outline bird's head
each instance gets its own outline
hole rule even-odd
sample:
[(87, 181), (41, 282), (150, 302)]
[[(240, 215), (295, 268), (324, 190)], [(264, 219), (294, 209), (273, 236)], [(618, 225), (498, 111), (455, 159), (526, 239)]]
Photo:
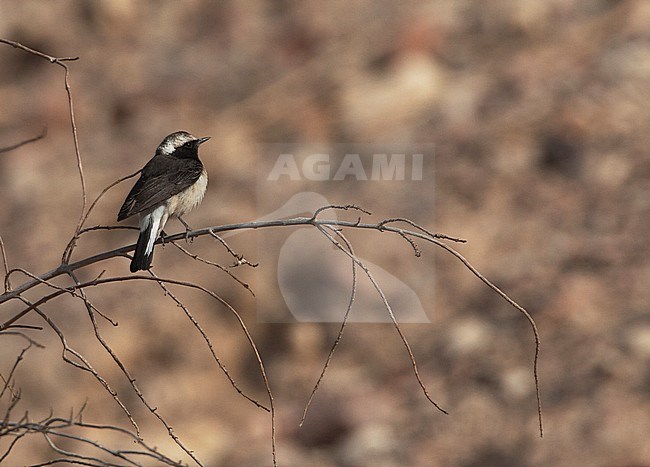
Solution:
[(161, 155), (172, 156), (180, 158), (198, 158), (198, 146), (210, 139), (210, 137), (206, 137), (198, 138), (185, 131), (177, 131), (165, 137), (156, 150), (156, 155)]

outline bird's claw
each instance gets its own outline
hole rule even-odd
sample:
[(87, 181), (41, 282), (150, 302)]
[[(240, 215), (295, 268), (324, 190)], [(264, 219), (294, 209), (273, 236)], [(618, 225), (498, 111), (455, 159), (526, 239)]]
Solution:
[(190, 226), (179, 216), (178, 219), (183, 225), (185, 228), (185, 239), (187, 243), (191, 243), (193, 241), (193, 237), (190, 235), (192, 230)]

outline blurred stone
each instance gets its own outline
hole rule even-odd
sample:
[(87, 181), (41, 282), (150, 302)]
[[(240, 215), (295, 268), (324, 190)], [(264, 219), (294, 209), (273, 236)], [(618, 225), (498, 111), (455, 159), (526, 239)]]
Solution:
[(636, 326), (627, 332), (627, 344), (637, 356), (647, 359), (650, 358), (650, 325), (639, 325), (641, 326)]
[(388, 426), (380, 424), (368, 424), (354, 431), (341, 449), (341, 456), (345, 465), (366, 465), (373, 462), (385, 462), (392, 457), (391, 454), (397, 447), (397, 443), (395, 435)]
[(342, 97), (344, 117), (351, 130), (365, 135), (377, 137), (385, 131), (393, 132), (398, 122), (415, 118), (425, 109), (436, 101), (442, 91), (443, 81), (442, 69), (431, 56), (420, 53), (413, 53), (396, 58), (386, 75), (378, 78), (364, 77), (346, 84)]
[(451, 353), (462, 355), (475, 352), (489, 345), (492, 333), (486, 324), (476, 319), (467, 319), (457, 322), (451, 325), (448, 337), (448, 345)]

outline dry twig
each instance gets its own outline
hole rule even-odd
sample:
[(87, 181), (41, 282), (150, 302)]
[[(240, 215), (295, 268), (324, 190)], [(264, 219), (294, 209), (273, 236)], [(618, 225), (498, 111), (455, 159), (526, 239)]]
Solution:
[(19, 148), (23, 146), (37, 141), (46, 137), (47, 133), (47, 127), (43, 127), (43, 128), (40, 134), (36, 136), (20, 142), (0, 149), (0, 153), (10, 152), (11, 151)]

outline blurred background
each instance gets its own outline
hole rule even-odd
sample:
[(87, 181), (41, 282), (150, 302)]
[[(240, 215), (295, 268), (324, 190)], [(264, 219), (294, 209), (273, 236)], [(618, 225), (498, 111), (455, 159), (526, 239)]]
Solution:
[[(297, 423), (339, 327), (335, 324), (257, 323), (255, 303), (274, 293), (274, 284), (255, 280), (255, 271), (242, 265), (232, 271), (252, 286), (256, 298), (217, 269), (191, 260), (170, 246), (156, 248), (155, 270), (162, 276), (194, 281), (216, 291), (238, 309), (259, 346), (278, 407), (278, 452), (280, 465), (457, 465), (461, 466), (554, 465), (650, 466), (650, 173), (650, 3), (645, 0), (547, 0), (318, 1), (52, 2), (1, 0), (0, 36), (56, 56), (79, 56), (69, 69), (89, 200), (111, 182), (142, 167), (164, 135), (182, 129), (213, 139), (200, 150), (211, 180), (205, 200), (186, 220), (195, 228), (257, 218), (255, 182), (258, 143), (363, 143), (436, 144), (435, 216), (407, 198), (385, 198), (378, 191), (365, 208), (395, 216), (406, 213), (429, 229), (468, 239), (459, 251), (536, 318), (542, 340), (540, 373), (546, 437), (539, 439), (531, 364), (535, 344), (527, 322), (446, 252), (427, 246), (418, 260), (405, 242), (374, 233), (353, 236), (366, 255), (418, 290), (431, 324), (403, 325), (430, 393), (451, 415), (440, 414), (424, 398), (395, 329), (389, 324), (350, 324), (302, 429)], [(270, 417), (237, 394), (215, 364), (205, 343), (179, 307), (154, 284), (133, 282), (88, 289), (89, 299), (120, 326), (100, 321), (101, 333), (130, 371), (143, 393), (205, 465), (270, 465)], [(81, 200), (62, 69), (30, 54), (0, 45), (0, 148), (49, 131), (44, 139), (0, 156), (0, 230), (10, 265), (39, 274), (56, 267), (79, 218)], [(87, 402), (83, 421), (130, 427), (122, 411), (93, 377), (62, 362), (58, 337), (49, 328), (29, 333), (47, 348), (30, 350), (14, 375), (23, 397), (14, 414), (39, 419), (53, 413), (64, 418)], [(145, 440), (173, 458), (189, 461), (131, 390), (127, 380), (97, 341), (82, 303), (63, 297), (42, 308), (112, 386), (137, 420)], [(244, 391), (264, 402), (266, 397), (253, 353), (235, 319), (221, 306), (203, 294), (173, 287), (209, 335), (217, 353)], [(133, 230), (86, 233), (79, 241), (73, 260), (135, 242)], [(7, 465), (45, 462), (58, 456), (34, 434), (16, 444)], [(132, 180), (113, 188), (96, 207), (87, 225), (112, 225)], [(225, 265), (234, 261), (213, 238), (202, 237), (186, 248)], [(126, 274), (129, 260), (120, 258), (80, 270), (80, 279)], [(230, 245), (254, 263), (265, 232), (234, 236)], [(5, 378), (24, 342), (7, 335), (1, 339), (0, 370)], [(130, 448), (133, 442), (94, 432), (107, 445)], [(0, 322), (21, 310), (17, 303), (0, 307)], [(71, 441), (57, 440), (64, 449), (84, 451)], [(21, 322), (44, 325), (36, 315)], [(40, 288), (27, 295), (32, 299), (48, 291)], [(171, 220), (167, 231), (183, 230)]]

